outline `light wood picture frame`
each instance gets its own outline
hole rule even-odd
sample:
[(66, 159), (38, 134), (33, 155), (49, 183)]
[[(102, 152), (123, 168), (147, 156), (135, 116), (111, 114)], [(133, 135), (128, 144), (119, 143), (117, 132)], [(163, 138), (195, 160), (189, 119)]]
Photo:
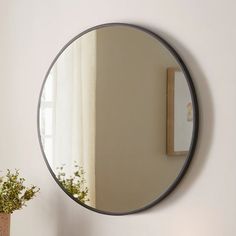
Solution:
[(193, 127), (193, 114), (191, 97), (187, 82), (183, 73), (180, 69), (176, 68), (168, 68), (167, 71), (167, 146), (166, 144), (167, 155), (172, 156), (182, 156), (187, 155), (189, 150)]

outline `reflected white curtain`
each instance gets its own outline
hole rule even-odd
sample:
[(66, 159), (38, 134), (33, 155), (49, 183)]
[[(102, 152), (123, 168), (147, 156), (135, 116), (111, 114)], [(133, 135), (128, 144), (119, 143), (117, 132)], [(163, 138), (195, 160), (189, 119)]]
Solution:
[(72, 172), (75, 161), (84, 168), (87, 185), (89, 189), (89, 194), (88, 196), (90, 200), (87, 204), (95, 207), (95, 101), (96, 79), (96, 32), (92, 32), (82, 37), (67, 48), (58, 60), (52, 71), (52, 75), (54, 79), (54, 110), (53, 145), (53, 164), (54, 168), (65, 164), (65, 168), (68, 173)]

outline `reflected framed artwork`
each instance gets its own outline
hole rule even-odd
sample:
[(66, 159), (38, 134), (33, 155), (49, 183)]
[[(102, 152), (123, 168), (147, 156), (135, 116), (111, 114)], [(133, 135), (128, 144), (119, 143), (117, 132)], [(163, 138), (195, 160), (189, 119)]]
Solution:
[(167, 71), (167, 155), (174, 156), (178, 156), (187, 155), (190, 144), (192, 134), (193, 124), (193, 111), (191, 97), (186, 81), (184, 73), (180, 69), (176, 68), (168, 68)]

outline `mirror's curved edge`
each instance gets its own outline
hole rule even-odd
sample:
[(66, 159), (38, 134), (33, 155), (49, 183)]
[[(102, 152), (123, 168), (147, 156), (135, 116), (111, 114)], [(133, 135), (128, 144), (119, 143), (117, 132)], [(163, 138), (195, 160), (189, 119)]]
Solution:
[[(182, 59), (175, 49), (163, 38), (159, 35), (148, 29), (138, 25), (127, 23), (114, 22), (112, 23), (108, 23), (97, 25), (86, 30), (82, 32), (73, 38), (61, 49), (52, 62), (43, 80), (42, 87), (41, 85), (39, 96), (37, 108), (37, 130), (38, 138), (42, 155), (48, 169), (50, 173), (56, 182), (65, 193), (73, 200), (82, 206), (88, 209), (101, 214), (108, 215), (116, 216), (127, 215), (141, 212), (150, 208), (161, 202), (163, 200), (171, 193), (172, 193), (183, 178), (187, 171), (193, 158), (194, 153), (197, 145), (198, 136), (199, 132), (199, 107), (196, 90), (191, 76), (187, 67)], [(62, 185), (58, 180), (50, 165), (44, 152), (40, 132), (40, 112), (41, 98), (46, 81), (49, 74), (53, 66), (62, 53), (66, 50), (66, 48), (70, 45), (76, 40), (87, 33), (92, 31), (98, 29), (112, 26), (125, 26), (138, 29), (150, 35), (161, 42), (169, 51), (171, 54), (177, 61), (186, 78), (187, 83), (189, 88), (192, 101), (193, 105), (193, 127), (192, 138), (187, 156), (183, 166), (180, 171), (176, 178), (170, 186), (156, 199), (145, 206), (131, 211), (125, 212), (112, 212), (100, 210), (89, 206), (74, 198)]]

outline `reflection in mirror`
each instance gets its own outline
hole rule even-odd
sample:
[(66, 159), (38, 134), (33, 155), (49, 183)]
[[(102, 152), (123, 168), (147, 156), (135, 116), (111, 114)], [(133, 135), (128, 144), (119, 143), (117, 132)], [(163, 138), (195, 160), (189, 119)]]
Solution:
[(119, 24), (110, 26), (100, 27), (83, 34), (65, 48), (50, 69), (42, 89), (39, 107), (39, 128), (41, 145), (48, 164), (62, 186), (73, 198), (98, 211), (117, 214), (132, 212), (141, 209), (155, 201), (168, 190), (179, 175), (186, 163), (192, 139), (194, 127), (194, 108), (191, 93), (186, 77), (181, 65), (162, 42), (152, 35), (137, 28)]

